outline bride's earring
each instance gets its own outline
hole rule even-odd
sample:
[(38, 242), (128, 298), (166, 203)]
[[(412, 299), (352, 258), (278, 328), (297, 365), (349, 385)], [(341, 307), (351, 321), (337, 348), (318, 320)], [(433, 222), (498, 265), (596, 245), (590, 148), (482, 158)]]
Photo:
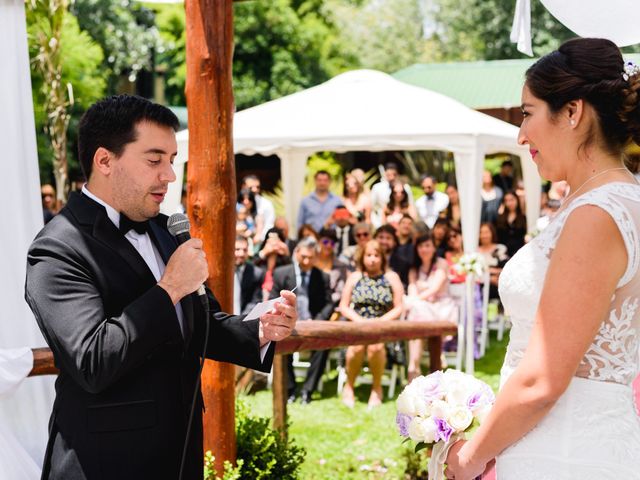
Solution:
[(575, 126), (575, 120), (573, 119), (570, 120), (570, 125), (573, 126)]

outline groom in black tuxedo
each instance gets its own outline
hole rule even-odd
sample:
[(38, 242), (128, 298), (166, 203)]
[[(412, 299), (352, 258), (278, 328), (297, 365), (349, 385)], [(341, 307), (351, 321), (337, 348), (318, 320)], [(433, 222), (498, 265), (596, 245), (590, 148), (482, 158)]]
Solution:
[[(25, 296), (49, 345), (60, 373), (56, 383), (56, 396), (49, 428), (50, 436), (44, 460), (43, 479), (80, 480), (177, 479), (183, 443), (205, 335), (205, 310), (194, 293), (209, 275), (201, 239), (192, 239), (179, 246), (166, 229), (167, 217), (158, 214), (169, 183), (176, 179), (171, 165), (178, 149), (174, 135), (179, 123), (171, 110), (138, 97), (123, 95), (101, 100), (85, 113), (79, 127), (79, 159), (88, 181), (81, 193), (72, 194), (66, 207), (40, 232), (29, 249)], [(231, 362), (267, 372), (271, 368), (275, 341), (288, 336), (296, 322), (295, 296), (286, 291), (276, 310), (250, 322), (225, 313), (209, 290), (211, 331), (206, 356), (219, 361)], [(194, 422), (188, 443), (184, 479), (203, 479), (202, 396), (198, 394)]]

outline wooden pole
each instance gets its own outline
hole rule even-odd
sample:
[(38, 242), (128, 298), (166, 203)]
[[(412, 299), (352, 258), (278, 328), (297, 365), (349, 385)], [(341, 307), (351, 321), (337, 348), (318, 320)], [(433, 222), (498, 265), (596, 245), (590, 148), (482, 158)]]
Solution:
[[(232, 0), (186, 0), (187, 77), (186, 81), (189, 133), (189, 162), (187, 171), (188, 213), (192, 223), (192, 235), (203, 239), (209, 265), (210, 276), (208, 284), (224, 310), (231, 311), (233, 302), (233, 253), (235, 234), (235, 205), (236, 201), (235, 170), (232, 140), (232, 119), (234, 108), (232, 85), (233, 19)], [(202, 389), (206, 410), (203, 420), (204, 428), (204, 447), (215, 455), (217, 472), (222, 472), (224, 460), (236, 461), (235, 424), (234, 367), (230, 364), (207, 361), (202, 375)]]

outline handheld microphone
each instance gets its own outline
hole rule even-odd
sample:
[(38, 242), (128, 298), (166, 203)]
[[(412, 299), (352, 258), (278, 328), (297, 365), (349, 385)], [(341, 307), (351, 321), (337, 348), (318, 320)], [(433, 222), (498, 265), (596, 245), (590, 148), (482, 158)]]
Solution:
[[(187, 448), (189, 443), (198, 392), (200, 388), (201, 376), (208, 345), (210, 328), (209, 311), (209, 304), (204, 285), (199, 286), (197, 293), (205, 311), (205, 327), (204, 344), (199, 369), (191, 403), (191, 407), (187, 423), (187, 427), (180, 462), (180, 466), (178, 480), (182, 480), (185, 466)], [(167, 227), (172, 236), (176, 238), (179, 244), (183, 244), (190, 239), (190, 223), (188, 217), (181, 213), (175, 213), (168, 218)]]
[[(167, 227), (172, 236), (176, 237), (178, 244), (182, 244), (190, 239), (190, 223), (188, 218), (185, 214), (179, 213), (175, 213), (168, 218)], [(204, 285), (200, 285), (197, 291), (197, 293), (203, 305), (208, 302)]]

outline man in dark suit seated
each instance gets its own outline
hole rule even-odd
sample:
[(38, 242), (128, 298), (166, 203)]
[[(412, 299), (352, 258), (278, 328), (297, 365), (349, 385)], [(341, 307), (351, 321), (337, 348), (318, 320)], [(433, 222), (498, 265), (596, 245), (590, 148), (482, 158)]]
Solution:
[[(60, 372), (56, 382), (56, 397), (49, 425), (49, 440), (45, 454), (42, 479), (101, 480), (178, 479), (183, 446), (187, 444), (183, 480), (203, 479), (202, 419), (203, 399), (196, 387), (207, 322), (211, 325), (206, 356), (215, 360), (234, 363), (269, 372), (275, 348), (273, 341), (289, 336), (297, 317), (294, 294), (282, 291), (283, 301), (271, 312), (254, 321), (223, 313), (211, 291), (207, 291), (208, 309), (195, 292), (209, 276), (202, 239), (193, 238), (180, 245), (167, 229), (167, 217), (158, 213), (169, 183), (177, 179), (171, 167), (177, 150), (175, 134), (179, 121), (169, 109), (139, 97), (124, 95), (106, 98), (89, 108), (80, 122), (78, 144), (80, 164), (88, 181), (80, 193), (74, 192), (65, 208), (44, 227), (30, 247), (27, 261), (26, 298), (50, 347)], [(197, 391), (195, 414), (189, 439), (186, 435), (193, 396)]]
[(234, 287), (234, 314), (247, 315), (256, 304), (262, 302), (262, 291), (261, 287), (265, 277), (264, 270), (256, 266), (248, 260), (249, 254), (249, 247), (247, 239), (241, 236), (237, 236), (235, 243), (235, 264)]
[[(274, 272), (274, 285), (271, 294), (271, 298), (277, 297), (280, 290), (298, 288), (296, 292), (299, 318), (303, 320), (328, 320), (335, 306), (331, 299), (330, 279), (328, 274), (313, 266), (318, 249), (318, 245), (315, 239), (311, 237), (305, 237), (294, 247), (293, 264), (278, 267)], [(329, 350), (322, 351), (314, 351), (311, 356), (310, 364), (301, 394), (302, 403), (307, 405), (311, 400), (311, 395), (316, 389), (325, 367)], [(297, 395), (292, 356), (288, 355), (288, 388), (289, 402), (294, 402)]]

